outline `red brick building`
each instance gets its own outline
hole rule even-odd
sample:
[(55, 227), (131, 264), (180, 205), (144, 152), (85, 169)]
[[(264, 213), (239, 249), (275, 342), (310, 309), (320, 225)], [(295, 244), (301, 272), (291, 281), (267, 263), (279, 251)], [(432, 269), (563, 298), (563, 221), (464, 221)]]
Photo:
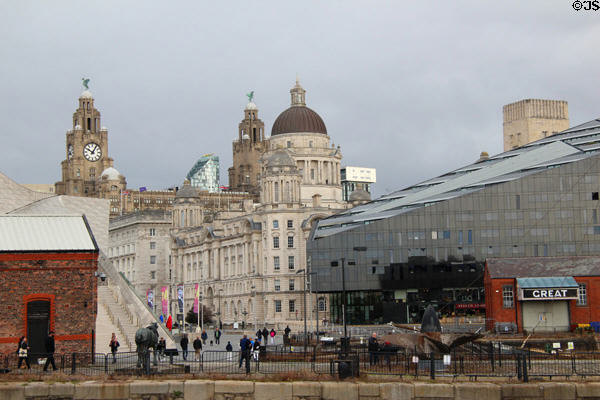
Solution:
[(600, 257), (588, 256), (578, 257), (539, 257), (487, 259), (484, 275), (484, 286), (485, 290), (487, 329), (499, 331), (524, 331), (548, 332), (570, 331), (574, 325), (600, 321)]
[(44, 341), (49, 330), (55, 331), (56, 353), (92, 351), (97, 310), (97, 279), (98, 247), (84, 216), (56, 216), (0, 215), (0, 302), (3, 311), (0, 315), (0, 353), (15, 352), (19, 337), (27, 335), (31, 354), (45, 352)]

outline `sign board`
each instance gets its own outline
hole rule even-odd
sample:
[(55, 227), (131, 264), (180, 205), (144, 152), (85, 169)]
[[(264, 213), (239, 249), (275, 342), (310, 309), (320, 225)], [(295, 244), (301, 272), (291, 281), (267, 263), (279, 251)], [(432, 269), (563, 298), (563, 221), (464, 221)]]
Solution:
[(447, 354), (446, 353), (443, 357), (443, 364), (447, 366), (451, 364), (451, 355)]
[(554, 342), (553, 344), (553, 348), (555, 349), (559, 349), (561, 348), (561, 344), (558, 342)]
[(419, 357), (417, 356), (413, 356), (412, 359), (412, 363), (416, 363), (415, 364), (419, 362)]
[(574, 342), (569, 342), (567, 343), (568, 347), (568, 350), (574, 350)]
[(473, 309), (486, 308), (486, 307), (485, 303), (458, 303), (456, 304), (455, 305), (455, 309)]
[(577, 288), (529, 288), (525, 289), (521, 289), (519, 299), (524, 301), (529, 300), (547, 301), (550, 300), (577, 300), (578, 290)]

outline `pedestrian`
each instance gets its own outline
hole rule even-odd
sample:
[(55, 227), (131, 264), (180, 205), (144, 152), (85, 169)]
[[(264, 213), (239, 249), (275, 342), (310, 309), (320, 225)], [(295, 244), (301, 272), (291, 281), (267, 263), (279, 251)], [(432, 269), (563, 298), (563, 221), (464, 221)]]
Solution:
[(276, 331), (272, 328), (270, 332), (270, 344), (273, 345), (274, 343), (274, 338), (276, 334)]
[(19, 339), (17, 349), (16, 348), (16, 352), (17, 356), (21, 347), (21, 344), (23, 340), (25, 337), (26, 336), (21, 336)]
[(196, 361), (200, 361), (201, 357), (202, 343), (201, 339), (197, 335), (197, 337), (193, 342), (193, 346), (195, 353), (195, 357)]
[(370, 365), (374, 365), (377, 364), (379, 347), (377, 339), (377, 335), (374, 331), (368, 341), (369, 363)]
[(233, 348), (230, 341), (229, 340), (226, 346), (227, 355), (227, 359), (228, 361), (232, 361), (232, 354)]
[(27, 338), (23, 336), (20, 340), (20, 343), (18, 351), (18, 369), (22, 368), (21, 367), (22, 362), (24, 361), (27, 367), (27, 369), (31, 369), (28, 354), (28, 347)]
[(215, 342), (218, 346), (220, 343), (220, 338), (222, 334), (221, 330), (218, 328), (216, 328), (214, 334)]
[(206, 341), (208, 337), (208, 336), (205, 330), (203, 330), (201, 334), (201, 338), (202, 338), (203, 345), (206, 345)]
[(166, 343), (165, 339), (161, 337), (157, 345), (157, 349), (159, 356), (159, 358), (164, 356), (164, 352), (166, 348)]
[(381, 351), (383, 353), (385, 362), (389, 370), (391, 371), (391, 355), (397, 352), (396, 348), (393, 347), (389, 341), (386, 341)]
[(262, 331), (259, 329), (261, 328), (259, 328), (256, 333), (256, 337), (259, 338), (263, 337), (262, 336)]
[(239, 368), (243, 367), (242, 366), (242, 362), (245, 360), (246, 373), (249, 374), (250, 372), (250, 359), (251, 343), (249, 339), (248, 340), (247, 335), (243, 335), (243, 337), (240, 341), (240, 351)]
[(113, 363), (116, 363), (116, 355), (118, 348), (120, 345), (116, 337), (116, 333), (112, 333), (111, 340), (109, 344), (113, 358)]
[(284, 331), (285, 336), (289, 336), (289, 335), (291, 331), (290, 327), (288, 326), (290, 325), (287, 325)]
[(180, 340), (180, 345), (182, 349), (182, 354), (184, 362), (186, 359), (187, 361), (188, 350), (188, 346), (189, 340), (187, 336), (187, 334), (184, 334)]
[(53, 370), (56, 371), (57, 369), (54, 358), (55, 346), (54, 331), (50, 331), (45, 341), (46, 359), (43, 370), (47, 371), (49, 365), (52, 364)]
[(254, 361), (259, 361), (260, 343), (260, 336), (259, 336), (254, 340), (253, 347), (253, 357)]
[(269, 332), (266, 327), (263, 327), (262, 334), (262, 335), (264, 339), (265, 347), (267, 344), (268, 339), (269, 335)]

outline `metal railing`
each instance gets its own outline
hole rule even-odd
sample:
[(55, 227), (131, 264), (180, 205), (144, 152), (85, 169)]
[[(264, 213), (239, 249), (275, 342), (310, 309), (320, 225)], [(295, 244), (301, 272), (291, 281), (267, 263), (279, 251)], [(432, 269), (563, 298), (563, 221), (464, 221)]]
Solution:
[[(99, 353), (54, 354), (55, 365), (59, 373), (92, 376), (104, 375), (185, 374), (217, 374), (226, 375), (249, 374), (284, 374), (295, 373), (342, 374), (342, 368), (349, 368), (354, 375), (392, 375), (406, 378), (467, 377), (474, 379), (488, 377), (517, 378), (526, 382), (531, 377), (549, 378), (577, 376), (581, 377), (600, 376), (600, 352), (565, 352), (550, 354), (522, 350), (504, 351), (499, 346), (500, 352), (493, 348), (490, 352), (476, 352), (463, 349), (448, 354), (436, 353), (423, 354), (402, 350), (392, 350), (371, 352), (363, 348), (354, 348), (345, 353), (338, 348), (328, 351), (318, 348), (292, 352), (285, 348), (243, 353), (239, 351), (206, 351), (196, 354), (193, 350), (184, 355), (182, 351), (167, 350), (160, 354), (147, 354), (148, 368), (144, 368), (144, 360), (138, 358), (137, 352)], [(31, 354), (25, 359), (21, 359), (14, 353), (0, 356), (0, 368), (7, 374), (28, 374), (43, 373), (47, 354)], [(48, 371), (54, 370), (50, 365)]]

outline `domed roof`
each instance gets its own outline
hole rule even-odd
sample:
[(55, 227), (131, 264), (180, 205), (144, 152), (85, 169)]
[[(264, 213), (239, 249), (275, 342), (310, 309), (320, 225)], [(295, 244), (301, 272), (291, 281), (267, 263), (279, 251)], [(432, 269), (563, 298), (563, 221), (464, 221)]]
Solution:
[(89, 99), (93, 98), (93, 97), (92, 93), (88, 90), (86, 90), (81, 93), (80, 98), (87, 98)]
[(356, 189), (350, 194), (349, 199), (350, 202), (359, 201), (369, 201), (372, 199), (371, 198), (370, 194), (366, 191), (362, 189)]
[(108, 180), (119, 180), (121, 175), (118, 170), (112, 167), (108, 167), (110, 168), (106, 168), (101, 174), (100, 177), (104, 179), (105, 175)]
[(198, 193), (196, 189), (191, 186), (190, 181), (186, 179), (182, 188), (181, 188), (176, 192), (176, 196), (177, 198), (181, 198), (198, 197)]
[(288, 151), (281, 149), (267, 156), (266, 163), (267, 167), (284, 167), (286, 166), (291, 167), (295, 167), (296, 165), (295, 161), (291, 156)]
[(246, 105), (245, 110), (257, 110), (257, 107), (255, 103), (251, 102), (250, 102)]
[(272, 128), (271, 136), (279, 134), (303, 132), (327, 134), (327, 129), (321, 117), (313, 110), (305, 106), (292, 106), (280, 114), (275, 121)]

